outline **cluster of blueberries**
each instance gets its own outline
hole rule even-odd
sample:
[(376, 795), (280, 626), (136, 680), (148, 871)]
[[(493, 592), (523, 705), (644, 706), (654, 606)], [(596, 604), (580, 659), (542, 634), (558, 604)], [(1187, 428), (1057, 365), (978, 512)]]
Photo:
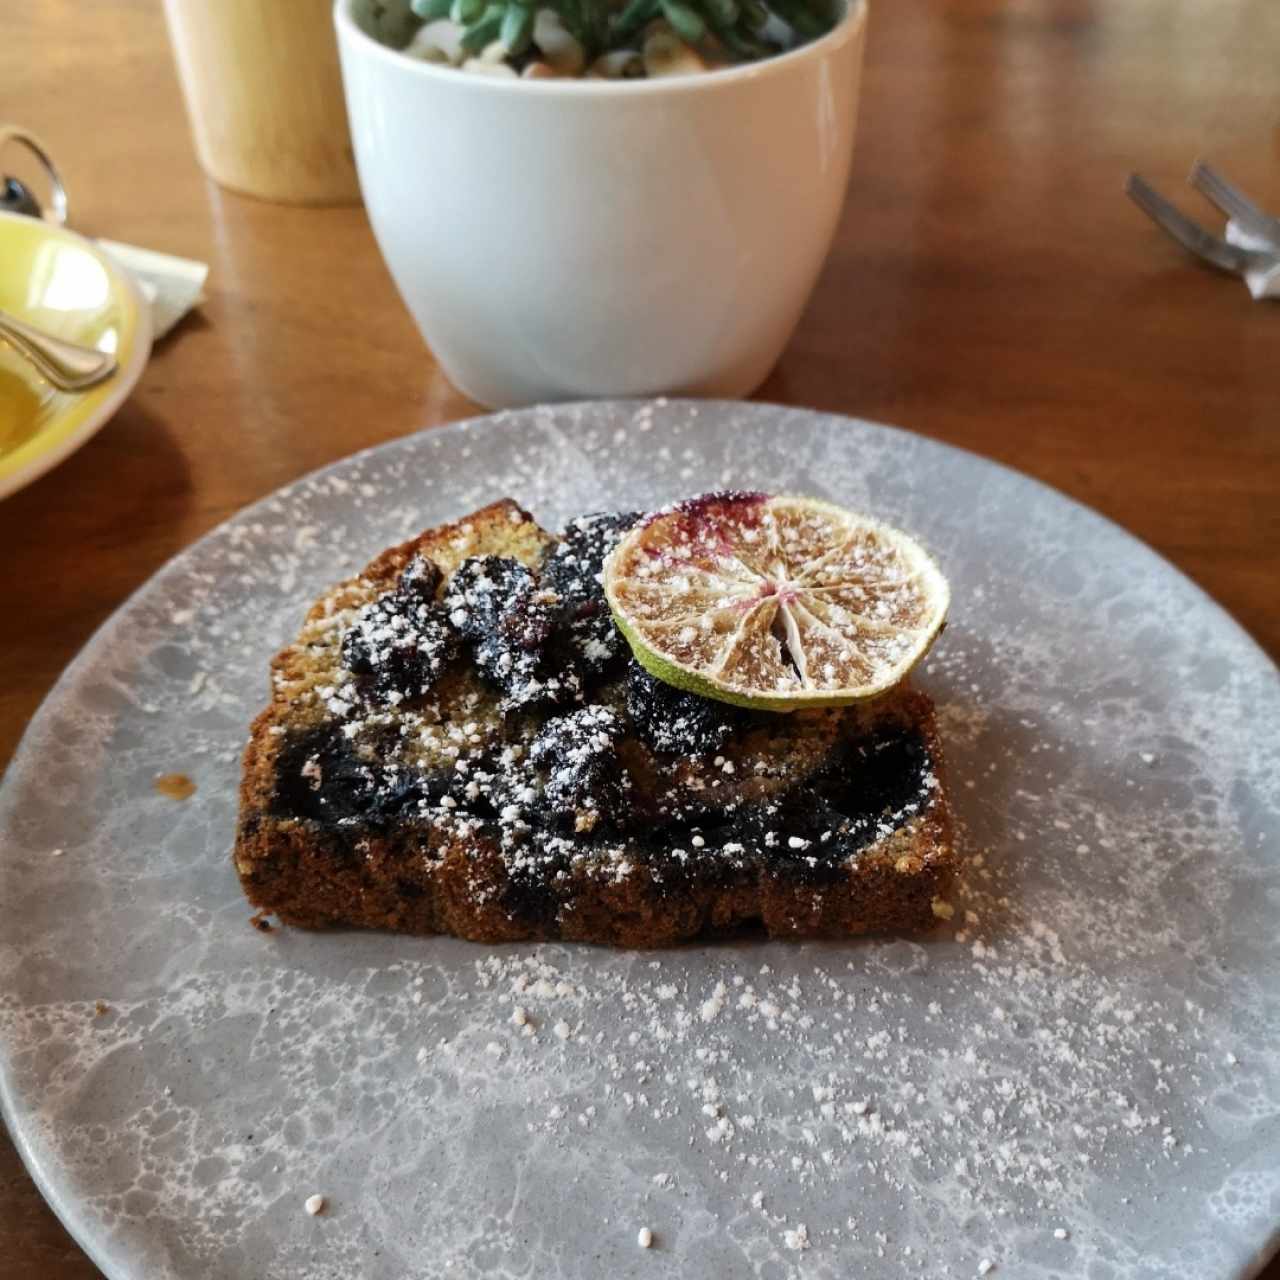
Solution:
[(451, 577), (442, 598), (437, 599), (442, 574), (431, 561), (417, 556), (404, 571), (396, 587), (364, 607), (342, 641), (342, 661), (368, 699), (392, 705), (427, 693), (452, 662), (467, 648), (480, 676), (501, 694), (507, 709), (552, 711), (581, 704), (592, 685), (625, 675), (627, 711), (638, 735), (655, 750), (676, 754), (704, 754), (718, 750), (745, 715), (737, 709), (676, 690), (650, 676), (631, 658), (624, 638), (613, 623), (599, 577), (604, 558), (639, 517), (633, 513), (597, 513), (574, 520), (536, 574), (515, 559), (489, 555), (467, 558)]

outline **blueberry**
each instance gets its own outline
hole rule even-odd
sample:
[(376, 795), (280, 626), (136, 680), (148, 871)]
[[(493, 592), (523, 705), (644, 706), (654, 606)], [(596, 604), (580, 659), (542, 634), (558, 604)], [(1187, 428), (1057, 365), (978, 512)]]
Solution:
[(640, 517), (638, 513), (604, 513), (588, 514), (572, 521), (542, 565), (542, 582), (554, 592), (559, 600), (557, 618), (559, 629), (576, 664), (589, 679), (607, 675), (629, 651), (610, 614), (600, 578), (603, 560)]
[(352, 673), (366, 678), (364, 688), (378, 700), (394, 704), (427, 692), (458, 652), (458, 639), (449, 625), (445, 610), (422, 595), (416, 584), (411, 581), (392, 590), (362, 608), (341, 642), (342, 664)]
[(495, 556), (479, 556), (465, 559), (454, 573), (445, 591), (444, 603), (454, 627), (467, 639), (478, 640), (499, 636), (510, 646), (533, 652), (541, 648), (550, 636), (553, 620), (551, 609), (539, 597), (538, 584), (528, 567), (513, 559)]
[(443, 603), (452, 626), (471, 642), (475, 664), (486, 680), (503, 692), (506, 705), (513, 709), (560, 706), (579, 700), (582, 683), (572, 663), (551, 644), (557, 623), (553, 596), (540, 585), (528, 568), (513, 559), (491, 556), (467, 558), (456, 570), (446, 589)]
[(915, 730), (887, 727), (850, 743), (831, 766), (814, 780), (814, 790), (833, 811), (846, 838), (860, 847), (875, 840), (880, 824), (887, 820), (896, 823), (927, 806), (932, 780), (932, 763), (924, 739)]
[(574, 660), (586, 676), (593, 678), (605, 676), (631, 651), (608, 610), (604, 608), (581, 613), (562, 622), (561, 631)]
[(327, 823), (391, 823), (421, 816), (426, 806), (445, 793), (454, 780), (452, 774), (428, 775), (399, 766), (362, 759), (339, 725), (326, 724), (312, 730), (290, 734), (276, 764), (276, 786), (271, 809), (280, 816), (308, 818)]
[(429, 601), (434, 599), (442, 578), (441, 571), (435, 563), (427, 557), (416, 555), (410, 561), (401, 574), (399, 584), (402, 589), (414, 591)]
[(614, 513), (604, 512), (585, 515), (571, 522), (564, 531), (560, 540), (544, 562), (542, 569), (543, 582), (560, 597), (562, 609), (579, 617), (580, 605), (606, 606), (600, 576), (604, 560), (625, 533), (641, 518), (639, 513)]
[(647, 745), (657, 752), (687, 756), (711, 754), (721, 749), (734, 731), (746, 721), (748, 714), (735, 707), (678, 690), (652, 676), (634, 660), (628, 665), (626, 683), (626, 706), (637, 734)]
[(543, 803), (546, 810), (579, 831), (592, 830), (602, 818), (615, 819), (621, 810), (629, 781), (615, 751), (625, 726), (611, 710), (597, 704), (549, 719), (530, 746), (530, 762), (543, 773)]
[(579, 700), (582, 687), (580, 677), (567, 662), (558, 662), (553, 654), (539, 650), (531, 651), (511, 642), (499, 631), (475, 642), (472, 652), (476, 667), (485, 679), (503, 693), (505, 707), (514, 710), (562, 706)]

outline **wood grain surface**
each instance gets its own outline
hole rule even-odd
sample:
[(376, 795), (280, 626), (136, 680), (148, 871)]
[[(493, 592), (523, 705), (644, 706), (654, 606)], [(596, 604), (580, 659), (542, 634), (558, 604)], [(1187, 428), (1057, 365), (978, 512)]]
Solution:
[[(1253, 304), (1240, 282), (1193, 265), (1122, 198), (1123, 177), (1134, 168), (1207, 220), (1210, 212), (1182, 184), (1195, 157), (1210, 157), (1259, 199), (1280, 211), (1280, 4), (1266, 0), (874, 0), (855, 171), (833, 254), (799, 330), (759, 397), (900, 424), (1017, 467), (1090, 504), (1156, 547), (1235, 614), (1274, 658), (1280, 648), (1280, 304)], [(305, 472), (355, 450), (475, 411), (442, 377), (399, 302), (360, 210), (276, 207), (219, 191), (196, 167), (157, 0), (44, 0), (6, 6), (0, 21), (0, 114), (40, 134), (65, 170), (76, 229), (209, 261), (209, 302), (159, 347), (131, 400), (95, 439), (51, 474), (0, 504), (0, 760), (7, 760), (42, 696), (97, 625), (167, 558), (236, 510)], [(99, 1274), (63, 1232), (0, 1137), (0, 1277), (84, 1280)]]

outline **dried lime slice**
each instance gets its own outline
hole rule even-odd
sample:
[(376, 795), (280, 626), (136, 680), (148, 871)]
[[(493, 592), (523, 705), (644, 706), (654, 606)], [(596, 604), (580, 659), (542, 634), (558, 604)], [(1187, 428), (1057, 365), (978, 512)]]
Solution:
[(747, 707), (780, 710), (846, 704), (873, 697), (900, 682), (923, 657), (944, 624), (951, 593), (944, 576), (918, 543), (894, 527), (817, 499), (733, 492), (708, 494), (681, 502), (640, 522), (620, 542), (605, 562), (604, 583), (609, 604), (639, 663), (662, 681), (700, 695)]

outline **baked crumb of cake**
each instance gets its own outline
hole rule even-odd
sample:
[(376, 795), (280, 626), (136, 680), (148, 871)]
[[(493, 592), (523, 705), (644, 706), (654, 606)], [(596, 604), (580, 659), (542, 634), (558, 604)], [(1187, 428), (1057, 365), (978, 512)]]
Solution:
[(195, 783), (184, 773), (174, 772), (157, 776), (153, 781), (154, 790), (170, 799), (181, 801), (188, 799), (195, 794), (197, 789)]

